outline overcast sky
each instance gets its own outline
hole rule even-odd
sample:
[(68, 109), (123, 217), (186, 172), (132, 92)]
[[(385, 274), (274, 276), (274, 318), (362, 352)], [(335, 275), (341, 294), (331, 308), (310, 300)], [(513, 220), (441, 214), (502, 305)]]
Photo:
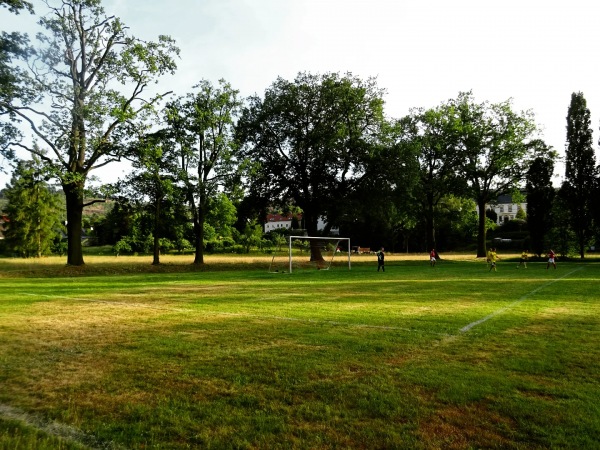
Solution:
[[(386, 89), (386, 115), (398, 118), (408, 113), (411, 107), (434, 107), (464, 91), (472, 90), (477, 101), (499, 102), (512, 98), (515, 110), (533, 110), (547, 143), (564, 155), (567, 110), (572, 92), (583, 92), (591, 111), (595, 149), (597, 145), (600, 113), (600, 25), (600, 3), (592, 0), (506, 0), (499, 2), (475, 0), (103, 0), (106, 12), (120, 17), (134, 36), (154, 41), (160, 33), (172, 36), (182, 50), (177, 75), (161, 80), (160, 88), (183, 96), (202, 78), (214, 82), (223, 77), (245, 96), (262, 93), (279, 76), (292, 80), (300, 70), (315, 73), (350, 72), (361, 77), (377, 77), (379, 87)], [(0, 12), (4, 30), (11, 30), (4, 24), (7, 13)], [(39, 1), (33, 0), (38, 12), (44, 11)], [(23, 23), (25, 14), (10, 23)], [(0, 187), (7, 181), (0, 177)], [(121, 173), (112, 168), (110, 174)]]

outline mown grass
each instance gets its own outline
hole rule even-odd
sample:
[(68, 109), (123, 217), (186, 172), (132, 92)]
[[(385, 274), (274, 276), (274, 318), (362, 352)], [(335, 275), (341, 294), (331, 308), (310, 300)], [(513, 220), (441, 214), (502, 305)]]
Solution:
[(342, 448), (456, 448), (597, 448), (600, 435), (600, 301), (600, 264), (561, 263), (558, 270), (546, 270), (543, 263), (530, 263), (528, 270), (515, 270), (516, 262), (500, 261), (497, 274), (486, 270), (485, 263), (457, 258), (444, 260), (432, 270), (425, 259), (388, 258), (386, 273), (377, 273), (373, 256), (354, 259), (351, 272), (341, 265), (330, 271), (303, 270), (293, 274), (267, 274), (265, 259), (207, 259), (207, 266), (198, 269), (179, 258), (165, 259), (164, 267), (150, 267), (146, 258), (88, 258), (85, 268), (69, 268), (59, 261), (28, 262), (2, 259), (0, 274), (0, 448), (283, 448), (287, 449)]

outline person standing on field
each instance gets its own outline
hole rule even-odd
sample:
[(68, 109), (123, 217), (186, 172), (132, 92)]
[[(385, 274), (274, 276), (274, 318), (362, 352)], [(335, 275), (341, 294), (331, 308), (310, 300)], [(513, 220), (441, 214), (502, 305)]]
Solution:
[(555, 256), (555, 254), (552, 249), (550, 249), (548, 255), (548, 261), (546, 269), (548, 269), (551, 263), (553, 265), (554, 269), (556, 269)]
[(378, 268), (377, 270), (379, 273), (380, 269), (384, 272), (385, 272), (385, 265), (384, 267), (385, 262), (385, 258), (384, 247), (381, 247), (380, 251), (377, 252), (378, 264)]
[(527, 268), (526, 261), (527, 263), (528, 255), (528, 250), (524, 250), (522, 253), (519, 264), (518, 264), (517, 268), (519, 269), (522, 264), (525, 268)]
[(492, 268), (496, 273), (496, 260), (500, 258), (497, 257), (496, 249), (494, 248), (493, 247), (490, 251), (489, 257), (490, 263), (490, 267), (489, 271), (492, 271)]
[(434, 267), (436, 263), (436, 254), (435, 249), (432, 249), (430, 253), (430, 263), (431, 267)]

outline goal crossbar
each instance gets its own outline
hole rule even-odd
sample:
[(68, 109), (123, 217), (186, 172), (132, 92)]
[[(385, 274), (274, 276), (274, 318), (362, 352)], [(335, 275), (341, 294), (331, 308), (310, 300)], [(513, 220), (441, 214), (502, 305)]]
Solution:
[(351, 251), (350, 238), (336, 237), (326, 237), (304, 236), (288, 236), (289, 254), (289, 273), (292, 273), (293, 269), (292, 263), (293, 259), (292, 246), (292, 242), (296, 240), (313, 242), (315, 241), (330, 242), (334, 242), (336, 243), (333, 250), (333, 253), (328, 264), (327, 269), (330, 266), (337, 249), (340, 242), (345, 242), (347, 245), (347, 252), (348, 270), (351, 270)]

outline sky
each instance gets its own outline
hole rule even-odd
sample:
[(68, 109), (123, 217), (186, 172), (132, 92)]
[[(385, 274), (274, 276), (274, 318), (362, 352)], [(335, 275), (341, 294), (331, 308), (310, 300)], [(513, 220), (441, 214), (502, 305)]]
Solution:
[[(202, 78), (215, 83), (223, 77), (244, 97), (262, 94), (279, 76), (292, 81), (299, 72), (319, 74), (332, 72), (351, 73), (362, 78), (376, 77), (378, 86), (385, 89), (386, 116), (399, 118), (409, 113), (411, 108), (431, 108), (458, 96), (459, 92), (472, 91), (477, 102), (502, 102), (511, 98), (516, 111), (532, 110), (542, 131), (542, 138), (563, 156), (566, 139), (566, 118), (572, 92), (583, 92), (590, 110), (596, 149), (600, 123), (600, 78), (598, 73), (600, 49), (600, 2), (589, 0), (505, 0), (501, 2), (478, 0), (169, 0), (103, 0), (106, 13), (120, 17), (135, 37), (155, 41), (160, 34), (172, 36), (182, 50), (176, 75), (162, 78), (156, 90), (185, 96)], [(10, 31), (12, 26), (31, 33), (25, 13), (15, 18), (0, 10), (3, 31)], [(95, 174), (108, 183), (124, 172), (111, 167)], [(564, 174), (564, 167), (558, 164), (554, 182), (558, 185)], [(43, 11), (43, 5), (37, 0), (33, 0), (37, 12)], [(0, 175), (0, 188), (9, 180)]]

